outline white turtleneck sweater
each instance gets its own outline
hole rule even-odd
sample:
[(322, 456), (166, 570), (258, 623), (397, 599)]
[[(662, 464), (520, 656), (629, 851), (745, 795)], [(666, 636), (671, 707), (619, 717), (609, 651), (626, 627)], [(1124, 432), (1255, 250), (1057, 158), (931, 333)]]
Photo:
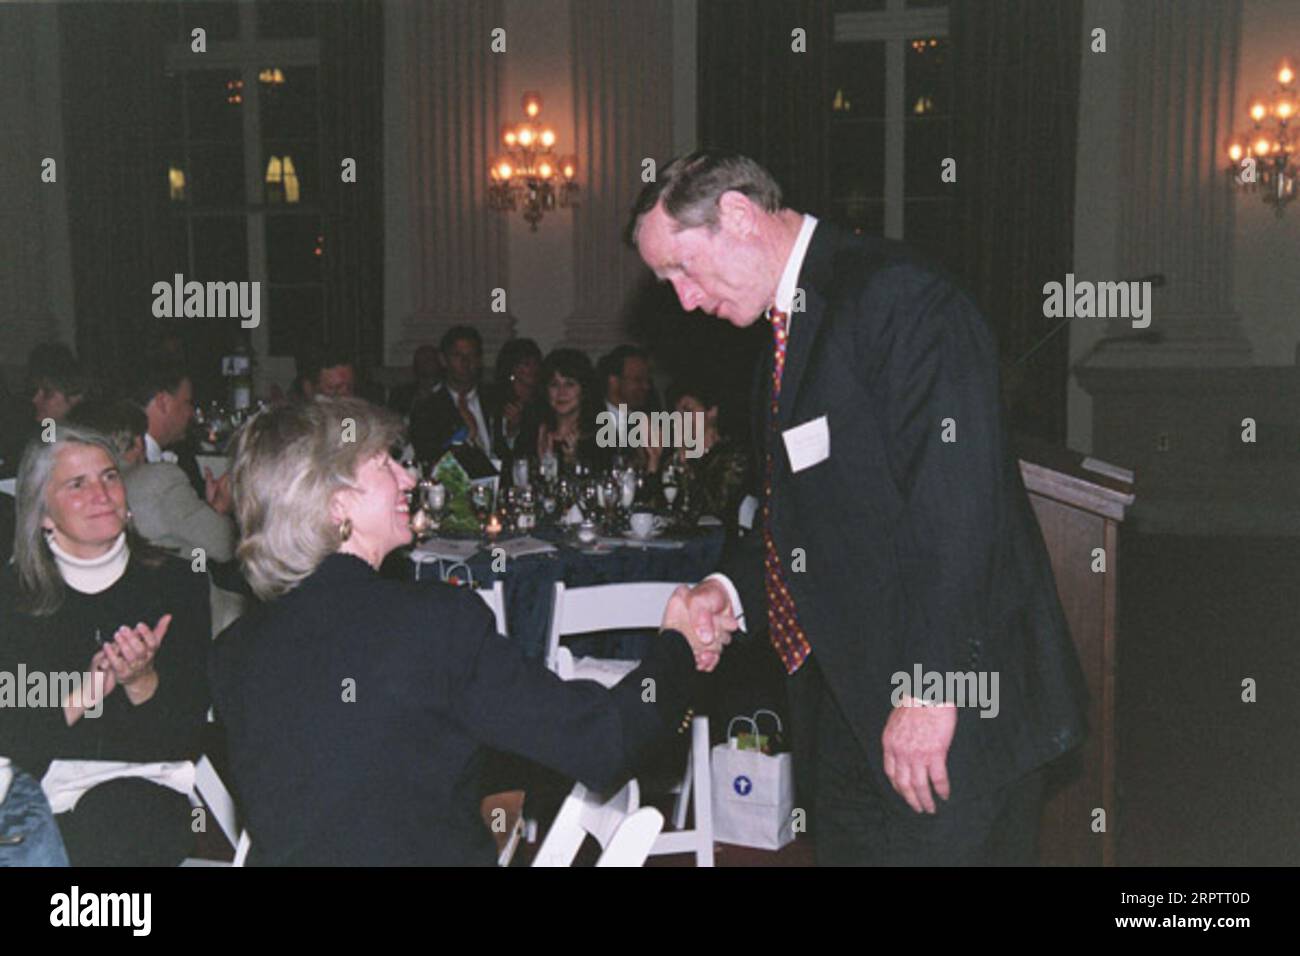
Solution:
[(65, 583), (71, 588), (84, 594), (96, 594), (106, 590), (119, 580), (126, 569), (129, 557), (129, 550), (126, 545), (126, 535), (124, 531), (103, 555), (88, 559), (75, 557), (62, 549), (51, 534), (47, 541)]

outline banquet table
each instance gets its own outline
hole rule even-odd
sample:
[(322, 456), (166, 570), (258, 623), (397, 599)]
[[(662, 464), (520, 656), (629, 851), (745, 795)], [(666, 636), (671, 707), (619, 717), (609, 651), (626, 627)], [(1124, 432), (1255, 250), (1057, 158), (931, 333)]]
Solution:
[[(518, 643), (526, 657), (540, 659), (544, 657), (551, 618), (554, 584), (560, 582), (570, 587), (646, 581), (696, 582), (716, 569), (722, 553), (725, 537), (722, 527), (705, 527), (675, 532), (643, 542), (621, 538), (602, 538), (599, 548), (584, 547), (558, 529), (542, 528), (529, 535), (556, 547), (554, 551), (506, 558), (504, 571), (493, 570), (493, 545), (483, 544), (464, 561), (419, 559), (419, 550), (413, 551), (409, 565), (412, 580), (437, 581), (444, 577), (479, 588), (491, 587), (496, 580), (503, 580), (508, 636)], [(601, 643), (603, 656), (634, 658), (641, 656), (639, 641), (625, 640)], [(436, 539), (430, 544), (459, 544), (467, 550), (474, 542), (458, 542), (454, 539)], [(495, 544), (508, 548), (511, 538), (503, 535)]]

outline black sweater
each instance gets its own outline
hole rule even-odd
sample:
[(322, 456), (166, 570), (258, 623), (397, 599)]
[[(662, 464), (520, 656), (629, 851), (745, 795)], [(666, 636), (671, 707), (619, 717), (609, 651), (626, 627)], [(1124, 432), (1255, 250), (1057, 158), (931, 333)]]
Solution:
[(195, 759), (209, 704), (206, 672), (211, 630), (207, 574), (192, 572), (189, 563), (167, 556), (153, 568), (132, 555), (123, 576), (108, 589), (92, 596), (67, 588), (62, 606), (50, 616), (37, 617), (17, 611), (17, 574), (11, 565), (0, 570), (0, 671), (16, 674), (21, 663), (28, 673), (87, 672), (98, 648), (96, 630), (108, 641), (120, 626), (153, 625), (167, 612), (174, 617), (154, 659), (159, 684), (151, 700), (134, 706), (120, 686), (111, 691), (98, 718), (85, 716), (68, 727), (61, 706), (0, 708), (0, 752), (39, 780), (53, 759), (83, 759), (146, 762)]
[(491, 865), (496, 852), (479, 815), (478, 769), (485, 747), (523, 755), (602, 791), (611, 791), (683, 717), (694, 672), (691, 648), (680, 634), (666, 633), (653, 643), (640, 668), (611, 690), (586, 681), (565, 682), (521, 654), (516, 645), (496, 634), (492, 616), (478, 596), (453, 586), (385, 580), (359, 558), (336, 553), (289, 593), (253, 610), (217, 637), (212, 681), (219, 717), (227, 728), (235, 788), (249, 822), (253, 863), (267, 865)]

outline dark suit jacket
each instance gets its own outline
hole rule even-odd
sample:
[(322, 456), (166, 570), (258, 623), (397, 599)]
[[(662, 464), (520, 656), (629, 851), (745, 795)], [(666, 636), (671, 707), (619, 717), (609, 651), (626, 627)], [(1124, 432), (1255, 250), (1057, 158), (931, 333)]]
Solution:
[[(435, 392), (416, 401), (410, 412), (409, 437), (414, 447), (417, 458), (421, 460), (435, 460), (441, 456), (458, 429), (464, 427), (464, 422), (447, 386), (443, 385)], [(478, 387), (479, 398), (487, 424), (489, 437), (495, 435), (499, 429), (499, 408), (493, 391), (481, 383)], [(497, 457), (502, 457), (501, 450), (493, 445), (492, 454)]]
[[(887, 793), (881, 741), (898, 672), (997, 671), (1000, 712), (983, 719), (974, 705), (962, 708), (947, 763), (954, 796), (994, 789), (1072, 748), (1084, 737), (1086, 687), (1060, 606), (1046, 550), (1005, 433), (999, 398), (997, 347), (988, 322), (965, 295), (899, 243), (856, 236), (823, 221), (814, 232), (799, 278), (807, 310), (793, 314), (776, 431), (769, 424), (771, 352), (760, 366), (755, 390), (757, 466), (770, 443), (773, 452), (772, 533), (800, 619), (821, 669)], [(723, 566), (740, 591), (750, 631), (767, 629), (762, 560), (763, 534), (751, 534), (738, 542)], [(781, 432), (825, 416), (829, 431), (829, 457), (794, 473)], [(955, 422), (956, 442), (941, 441), (946, 418)], [(806, 555), (806, 571), (791, 570), (796, 547)]]
[[(249, 823), (253, 863), (273, 865), (492, 865), (496, 848), (479, 815), (481, 766), (486, 747), (525, 756), (602, 792), (610, 792), (682, 721), (696, 673), (690, 647), (680, 634), (666, 632), (653, 641), (639, 668), (611, 690), (589, 681), (564, 682), (496, 633), (493, 617), (476, 594), (449, 585), (388, 580), (359, 558), (336, 553), (290, 592), (249, 612), (219, 636), (214, 645), (212, 679), (217, 715), (226, 727), (234, 786)], [(654, 701), (642, 700), (647, 686), (655, 687)]]

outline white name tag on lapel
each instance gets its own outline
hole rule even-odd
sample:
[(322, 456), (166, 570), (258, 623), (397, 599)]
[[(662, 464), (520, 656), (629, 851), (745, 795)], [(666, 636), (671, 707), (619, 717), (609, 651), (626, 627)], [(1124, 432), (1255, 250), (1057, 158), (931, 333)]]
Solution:
[(830, 453), (830, 441), (827, 417), (823, 415), (815, 419), (785, 431), (782, 435), (793, 472), (798, 472), (815, 465), (827, 459)]

